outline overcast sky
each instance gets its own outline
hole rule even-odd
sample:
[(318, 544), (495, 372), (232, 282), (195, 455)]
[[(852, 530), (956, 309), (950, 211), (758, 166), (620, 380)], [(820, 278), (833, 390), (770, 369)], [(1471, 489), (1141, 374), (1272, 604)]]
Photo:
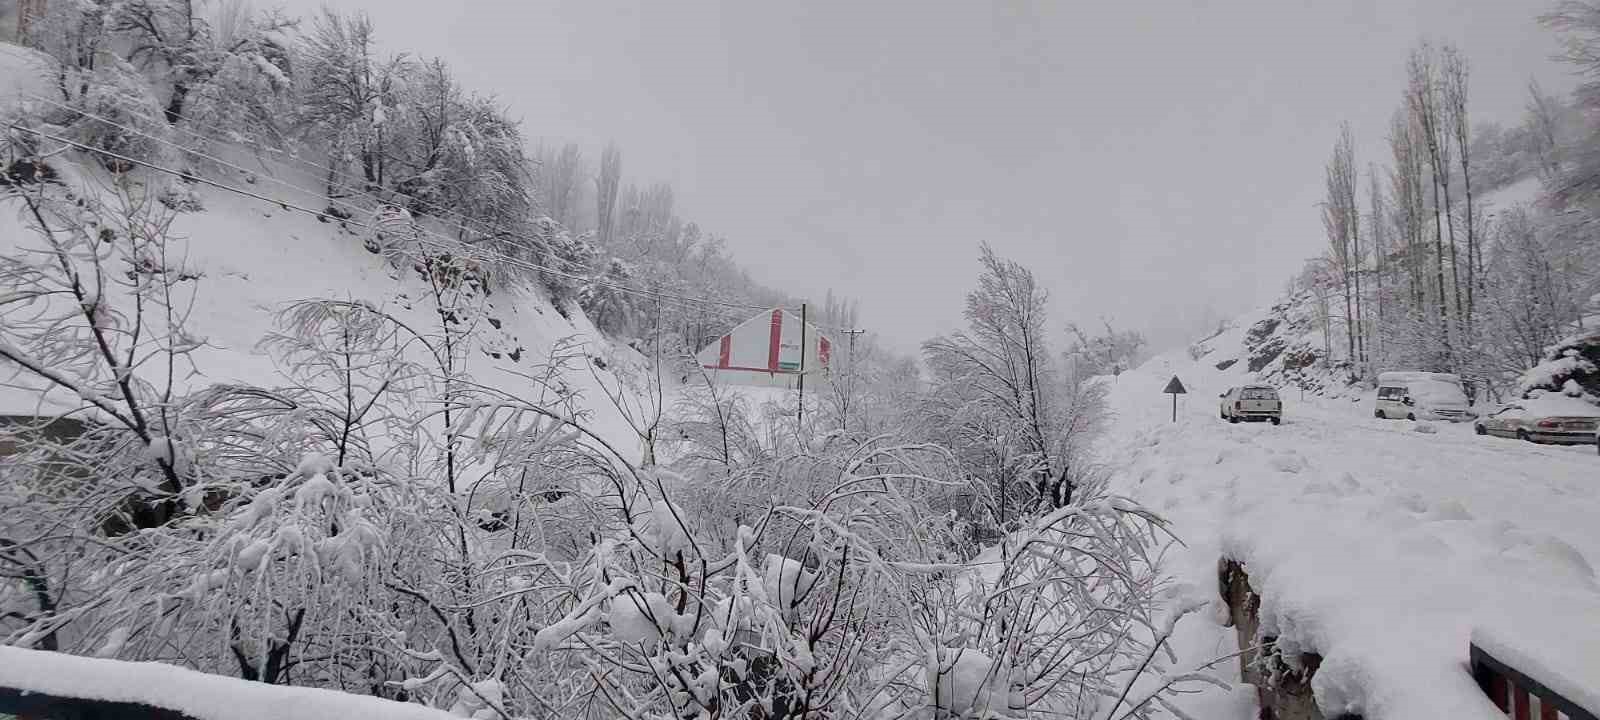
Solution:
[[(1354, 123), (1363, 165), (1381, 157), (1388, 118), (1400, 95), (1405, 54), (1422, 34), (1458, 43), (1472, 60), (1474, 117), (1515, 122), (1533, 75), (1554, 90), (1571, 86), (1563, 68), (1549, 61), (1555, 41), (1534, 19), (1547, 3), (1516, 0), (1175, 0), (1153, 3), (936, 1), (704, 2), (332, 0), (338, 10), (367, 10), (387, 48), (447, 59), (472, 89), (495, 92), (523, 119), (529, 136), (581, 142), (592, 159), (608, 139), (621, 145), (627, 180), (673, 184), (681, 214), (720, 235), (759, 280), (818, 301), (828, 288), (862, 300), (865, 325), (904, 349), (959, 324), (962, 295), (973, 283), (980, 240), (1031, 267), (1052, 293), (1056, 322), (1112, 320), (1172, 345), (1212, 313), (1230, 315), (1274, 299), (1304, 259), (1325, 243), (1317, 213), (1322, 167), (1342, 119)], [(289, 0), (291, 12), (308, 15), (321, 1)]]

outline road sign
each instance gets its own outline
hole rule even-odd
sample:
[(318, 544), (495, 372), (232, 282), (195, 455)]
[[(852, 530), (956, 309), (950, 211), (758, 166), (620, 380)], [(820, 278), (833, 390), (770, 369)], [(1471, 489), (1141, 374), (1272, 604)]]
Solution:
[(1178, 377), (1174, 375), (1166, 386), (1163, 392), (1172, 395), (1172, 421), (1176, 423), (1176, 414), (1177, 396), (1180, 394), (1187, 394), (1187, 390)]

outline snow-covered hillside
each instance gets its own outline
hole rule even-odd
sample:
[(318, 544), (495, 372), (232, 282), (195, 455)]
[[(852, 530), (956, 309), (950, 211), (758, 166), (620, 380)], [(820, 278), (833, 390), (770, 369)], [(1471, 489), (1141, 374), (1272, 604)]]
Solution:
[[(1247, 313), (1229, 322), (1215, 334), (1199, 341), (1185, 349), (1160, 356), (1155, 361), (1174, 362), (1186, 366), (1186, 376), (1220, 385), (1259, 381), (1282, 385), (1300, 381), (1299, 368), (1310, 365), (1324, 356), (1322, 338), (1312, 306), (1312, 292), (1307, 290), (1297, 292), (1267, 308)], [(1307, 369), (1304, 380), (1313, 387), (1323, 389), (1326, 374)]]
[[(186, 330), (206, 343), (192, 354), (194, 372), (176, 378), (179, 389), (232, 382), (271, 386), (281, 384), (284, 378), (261, 343), (275, 329), (276, 315), (293, 301), (320, 298), (364, 302), (424, 329), (439, 322), (426, 300), (427, 287), (411, 269), (385, 258), (368, 244), (370, 231), (290, 209), (316, 201), (304, 188), (319, 186), (313, 172), (292, 163), (254, 158), (242, 151), (223, 159), (249, 171), (225, 169), (220, 182), (287, 204), (279, 205), (204, 185), (186, 186), (156, 171), (137, 171), (121, 181), (132, 183), (133, 195), (158, 194), (175, 188), (193, 202), (172, 220), (170, 255), (196, 278)], [(557, 356), (565, 357), (564, 383), (581, 393), (580, 405), (589, 413), (588, 424), (619, 449), (636, 450), (640, 441), (607, 395), (617, 389), (616, 365), (636, 366), (643, 362), (636, 352), (601, 335), (575, 304), (559, 313), (530, 281), (508, 276), (492, 282), (465, 371), (476, 382), (520, 396), (535, 391), (530, 375)], [(0, 45), (0, 103), (22, 100), (42, 90), (41, 62), (27, 50)], [(71, 151), (49, 160), (70, 191), (116, 203), (113, 177)], [(21, 201), (0, 195), (0, 252), (14, 255), (39, 245)], [(0, 413), (33, 413), (42, 405), (33, 385), (9, 381), (0, 388)], [(74, 407), (77, 398), (46, 397), (44, 407)]]
[[(179, 213), (172, 226), (185, 267), (199, 276), (189, 330), (208, 343), (193, 355), (197, 375), (184, 381), (190, 388), (216, 382), (242, 382), (270, 386), (283, 381), (269, 355), (258, 345), (274, 328), (274, 316), (290, 302), (314, 298), (363, 301), (425, 327), (433, 320), (425, 301), (426, 286), (407, 268), (400, 268), (365, 248), (361, 232), (256, 200), (202, 187), (195, 190), (202, 211)], [(601, 336), (575, 306), (565, 318), (534, 290), (518, 283), (506, 283), (487, 298), (486, 325), (478, 329), (476, 350), (468, 354), (468, 373), (479, 382), (519, 395), (533, 389), (525, 374), (548, 360), (561, 344), (572, 344), (561, 352), (574, 355), (564, 380), (583, 392), (594, 426), (618, 447), (637, 447), (638, 441), (598, 384), (596, 373), (614, 388), (616, 376), (594, 364), (608, 365), (632, 351)], [(33, 236), (22, 221), (19, 202), (9, 200), (0, 216), (0, 252), (13, 252)], [(28, 409), (33, 400), (12, 391), (8, 410)], [(90, 188), (105, 179), (71, 172), (80, 188)]]

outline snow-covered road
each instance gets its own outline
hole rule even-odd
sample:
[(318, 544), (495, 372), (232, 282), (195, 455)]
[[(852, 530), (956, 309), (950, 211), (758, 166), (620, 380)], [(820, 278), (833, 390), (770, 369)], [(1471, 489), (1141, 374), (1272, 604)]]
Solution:
[[(1355, 711), (1369, 718), (1496, 717), (1465, 671), (1469, 635), (1475, 628), (1514, 638), (1560, 671), (1592, 684), (1600, 675), (1600, 653), (1592, 646), (1600, 628), (1600, 595), (1593, 566), (1600, 561), (1600, 460), (1593, 446), (1562, 448), (1473, 435), (1469, 425), (1436, 424), (1434, 433), (1416, 432), (1416, 423), (1373, 419), (1371, 401), (1300, 399), (1295, 392), (1285, 393), (1285, 424), (1228, 424), (1217, 417), (1217, 394), (1227, 388), (1205, 386), (1209, 378), (1184, 378), (1191, 392), (1180, 400), (1177, 423), (1171, 422), (1169, 397), (1160, 392), (1179, 364), (1158, 361), (1118, 378), (1111, 393), (1116, 418), (1102, 458), (1116, 470), (1116, 488), (1167, 515), (1188, 547), (1171, 556), (1172, 573), (1214, 596), (1218, 557), (1243, 561), (1262, 602), (1263, 633), (1277, 635), (1284, 650), (1318, 652), (1325, 659), (1312, 684), (1323, 712)], [(1233, 631), (1215, 625), (1191, 629), (1185, 638), (1188, 660), (1234, 651)], [(1239, 696), (1194, 708), (1204, 717), (1241, 717)], [(1227, 668), (1236, 680), (1237, 662)]]

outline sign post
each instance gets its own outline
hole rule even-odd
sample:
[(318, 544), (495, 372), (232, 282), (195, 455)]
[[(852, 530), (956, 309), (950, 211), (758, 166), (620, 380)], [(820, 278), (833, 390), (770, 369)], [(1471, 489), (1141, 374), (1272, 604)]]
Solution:
[(1180, 394), (1186, 394), (1187, 390), (1175, 374), (1166, 386), (1163, 392), (1172, 395), (1172, 422), (1176, 421), (1177, 396)]

